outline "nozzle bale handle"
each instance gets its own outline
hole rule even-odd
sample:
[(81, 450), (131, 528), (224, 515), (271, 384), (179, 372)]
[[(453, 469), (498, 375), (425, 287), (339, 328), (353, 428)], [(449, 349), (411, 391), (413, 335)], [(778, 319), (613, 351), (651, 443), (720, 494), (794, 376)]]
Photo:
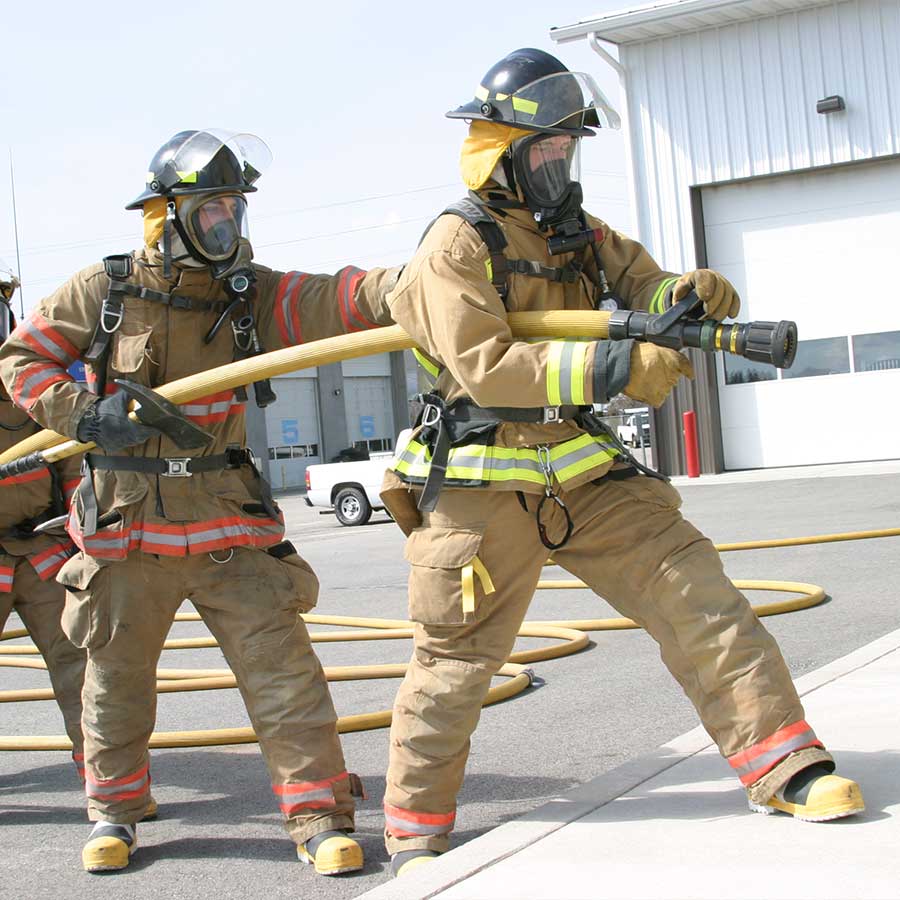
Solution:
[(710, 352), (719, 350), (784, 369), (790, 368), (795, 358), (798, 338), (796, 322), (788, 321), (723, 324), (715, 320), (677, 319), (662, 331), (656, 326), (661, 316), (641, 311), (617, 310), (610, 314), (609, 335), (611, 340), (633, 339), (675, 349), (690, 347)]

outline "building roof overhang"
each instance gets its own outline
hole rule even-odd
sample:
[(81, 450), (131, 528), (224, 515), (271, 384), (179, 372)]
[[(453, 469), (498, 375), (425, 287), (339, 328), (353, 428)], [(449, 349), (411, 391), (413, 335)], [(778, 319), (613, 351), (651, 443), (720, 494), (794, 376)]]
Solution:
[(593, 34), (600, 40), (616, 44), (638, 43), (671, 36), (804, 9), (817, 6), (830, 5), (829, 0), (675, 0), (675, 2), (660, 3), (631, 8), (583, 20), (571, 25), (551, 28), (550, 36), (555, 42), (562, 43), (588, 38)]

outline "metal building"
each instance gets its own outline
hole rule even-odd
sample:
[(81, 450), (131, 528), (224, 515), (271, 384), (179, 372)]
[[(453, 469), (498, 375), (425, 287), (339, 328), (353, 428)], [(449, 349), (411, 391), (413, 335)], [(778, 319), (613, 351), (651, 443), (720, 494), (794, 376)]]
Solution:
[[(900, 419), (895, 412), (900, 389), (900, 308), (894, 266), (900, 244), (900, 0), (682, 0), (591, 19), (550, 31), (558, 43), (585, 39), (619, 74), (625, 101), (623, 120), (638, 236), (663, 267), (676, 272), (704, 266), (722, 271), (735, 285), (743, 298), (742, 320), (796, 319), (801, 340), (794, 368), (781, 374), (734, 357), (694, 359), (698, 379), (681, 387), (654, 420), (662, 470), (684, 472), (680, 424), (682, 410), (696, 409), (701, 429), (701, 467), (703, 472), (900, 457)], [(618, 59), (604, 45), (616, 44)]]
[(307, 465), (330, 461), (339, 452), (348, 448), (376, 451), (393, 449), (396, 434), (408, 424), (407, 402), (409, 369), (415, 379), (415, 363), (410, 354), (392, 353), (351, 360), (280, 376), (271, 381), (278, 400), (261, 412), (253, 404), (251, 389), (247, 407), (248, 437), (256, 455), (267, 463), (269, 481), (277, 490), (302, 487)]

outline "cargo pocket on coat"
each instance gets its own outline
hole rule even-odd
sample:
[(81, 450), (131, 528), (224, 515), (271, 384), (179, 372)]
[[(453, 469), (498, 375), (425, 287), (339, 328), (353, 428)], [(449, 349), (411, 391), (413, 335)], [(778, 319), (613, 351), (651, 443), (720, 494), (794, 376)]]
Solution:
[(67, 561), (56, 576), (56, 580), (67, 588), (66, 599), (61, 618), (62, 629), (71, 642), (77, 647), (88, 650), (98, 650), (110, 640), (110, 600), (109, 577), (105, 566), (92, 557), (80, 552)]
[(409, 583), (409, 615), (414, 622), (430, 625), (460, 625), (476, 621), (484, 615), (484, 598), (494, 592), (494, 586), (486, 568), (478, 556), (483, 538), (483, 530), (432, 527), (414, 529), (405, 543), (405, 557), (411, 564)]
[(117, 373), (130, 374), (137, 372), (141, 367), (146, 356), (152, 330), (148, 330), (135, 335), (123, 334), (120, 330), (115, 332), (110, 361), (111, 366)]
[(302, 614), (314, 608), (317, 602), (319, 590), (319, 580), (310, 566), (296, 551), (290, 541), (284, 541), (272, 547), (268, 548), (267, 553), (274, 558), (289, 584), (288, 590), (292, 592), (293, 604)]

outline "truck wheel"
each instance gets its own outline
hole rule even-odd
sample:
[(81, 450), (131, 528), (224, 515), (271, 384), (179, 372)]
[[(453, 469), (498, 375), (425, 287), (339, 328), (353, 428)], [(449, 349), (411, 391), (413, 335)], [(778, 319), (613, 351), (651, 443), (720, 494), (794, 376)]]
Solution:
[(341, 524), (347, 526), (358, 526), (367, 523), (371, 516), (372, 510), (364, 491), (354, 487), (349, 487), (340, 490), (335, 498), (334, 507), (336, 517)]

